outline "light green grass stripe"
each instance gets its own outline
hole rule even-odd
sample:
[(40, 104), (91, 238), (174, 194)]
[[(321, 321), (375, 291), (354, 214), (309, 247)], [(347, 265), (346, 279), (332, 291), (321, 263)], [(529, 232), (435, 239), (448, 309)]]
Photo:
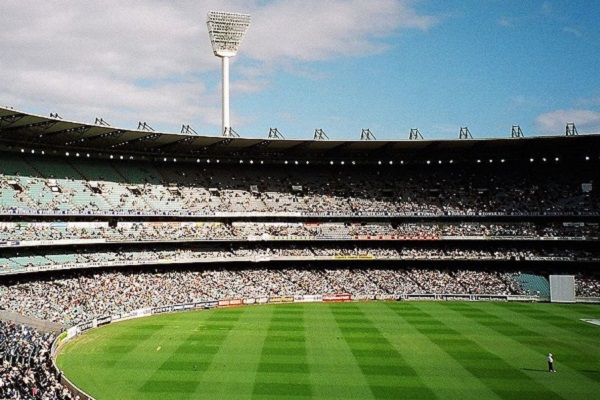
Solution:
[(313, 386), (315, 399), (374, 399), (368, 384), (347, 344), (344, 339), (332, 312), (335, 306), (320, 305), (308, 305), (305, 309), (306, 345), (307, 361), (311, 367), (310, 380)]

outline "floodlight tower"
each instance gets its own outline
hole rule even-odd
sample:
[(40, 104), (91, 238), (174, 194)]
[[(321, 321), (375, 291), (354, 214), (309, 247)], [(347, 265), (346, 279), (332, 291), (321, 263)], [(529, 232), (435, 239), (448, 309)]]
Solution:
[(250, 23), (250, 15), (246, 14), (212, 11), (208, 11), (207, 24), (213, 50), (215, 56), (220, 57), (222, 61), (222, 132), (223, 136), (232, 136), (232, 133), (229, 116), (229, 58), (235, 56), (239, 48), (241, 42)]

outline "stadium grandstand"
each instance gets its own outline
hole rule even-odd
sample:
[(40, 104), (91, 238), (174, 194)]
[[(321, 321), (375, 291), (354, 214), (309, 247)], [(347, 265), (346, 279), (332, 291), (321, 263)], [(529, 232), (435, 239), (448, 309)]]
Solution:
[(254, 139), (164, 133), (142, 130), (129, 130), (35, 115), (8, 108), (0, 108), (0, 311), (5, 322), (0, 322), (0, 398), (75, 398), (49, 357), (56, 333), (65, 329), (70, 335), (144, 309), (150, 313), (217, 305), (228, 299), (253, 299), (252, 303), (300, 296), (343, 296), (356, 300), (391, 299), (549, 301), (551, 274), (574, 275), (578, 302), (600, 302), (599, 244), (600, 202), (600, 135), (584, 135), (496, 139), (357, 141)]

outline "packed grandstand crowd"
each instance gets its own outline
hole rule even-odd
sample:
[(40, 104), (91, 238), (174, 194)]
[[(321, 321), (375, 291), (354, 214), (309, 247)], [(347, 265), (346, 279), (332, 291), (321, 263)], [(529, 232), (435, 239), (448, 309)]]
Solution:
[(206, 263), (241, 262), (261, 262), (360, 259), (398, 261), (431, 260), (476, 261), (569, 261), (592, 262), (600, 260), (600, 250), (572, 249), (561, 247), (523, 248), (507, 246), (479, 247), (461, 246), (446, 244), (428, 246), (384, 244), (365, 246), (332, 244), (318, 245), (306, 245), (273, 243), (271, 244), (257, 244), (211, 247), (177, 244), (138, 248), (97, 249), (93, 247), (74, 250), (66, 249), (50, 249), (42, 253), (37, 249), (21, 251), (15, 255), (0, 257), (0, 274), (8, 274), (46, 270), (53, 270), (118, 265), (141, 265)]
[(56, 336), (54, 333), (42, 332), (30, 327), (10, 322), (0, 321), (0, 399), (13, 399), (68, 400), (78, 398), (59, 382), (58, 372), (54, 369), (50, 356), (50, 350)]
[(567, 222), (542, 224), (529, 222), (513, 223), (502, 222), (490, 223), (483, 222), (409, 223), (339, 223), (315, 222), (309, 223), (293, 222), (289, 223), (275, 222), (189, 222), (120, 222), (115, 226), (109, 226), (108, 222), (0, 222), (0, 241), (32, 242), (32, 244), (43, 241), (92, 240), (98, 239), (115, 242), (140, 241), (175, 241), (258, 240), (272, 238), (304, 238), (312, 240), (385, 238), (392, 239), (420, 238), (439, 239), (461, 237), (486, 238), (565, 238), (598, 239), (598, 224), (591, 224)]
[[(65, 272), (55, 274), (45, 278), (25, 277), (0, 285), (0, 304), (9, 311), (67, 325), (71, 325), (105, 315), (164, 305), (235, 298), (251, 298), (342, 293), (373, 298), (380, 295), (400, 296), (407, 294), (478, 294), (501, 295), (535, 295), (518, 280), (520, 273), (459, 269), (450, 270), (431, 268), (313, 268), (298, 266), (297, 267), (237, 269), (226, 268), (214, 269), (176, 269), (128, 270), (118, 269), (103, 271)], [(600, 296), (600, 275), (577, 275), (578, 295), (591, 297)]]
[(0, 214), (93, 214), (214, 215), (220, 213), (255, 213), (314, 215), (365, 215), (381, 213), (387, 215), (474, 215), (487, 213), (517, 215), (562, 213), (597, 214), (599, 209), (594, 192), (586, 189), (596, 175), (582, 171), (563, 171), (559, 174), (544, 173), (544, 169), (535, 173), (516, 173), (510, 168), (495, 168), (488, 174), (480, 173), (482, 167), (442, 168), (434, 167), (404, 168), (398, 167), (361, 169), (355, 166), (331, 168), (315, 165), (301, 167), (290, 165), (284, 168), (214, 164), (189, 168), (175, 163), (161, 165), (131, 161), (109, 162), (78, 158), (29, 157), (7, 154), (0, 169)]

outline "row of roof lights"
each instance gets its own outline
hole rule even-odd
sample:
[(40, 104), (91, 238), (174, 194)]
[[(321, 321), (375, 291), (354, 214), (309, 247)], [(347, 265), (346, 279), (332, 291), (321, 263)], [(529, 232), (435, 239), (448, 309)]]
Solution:
[[(121, 154), (117, 159), (123, 160), (126, 158), (133, 160), (133, 156), (126, 157)], [(206, 163), (210, 164), (211, 162), (220, 163), (219, 159), (214, 160), (206, 159)], [(381, 166), (387, 162), (380, 160), (376, 163)], [(549, 159), (543, 156), (540, 161), (545, 162), (549, 161)], [(436, 161), (427, 160), (425, 164), (430, 165)], [(304, 163), (296, 160), (292, 164), (298, 165)], [(171, 159), (165, 157), (162, 161), (167, 162), (171, 161)], [(554, 159), (555, 163), (560, 161), (560, 157), (555, 157)], [(243, 165), (246, 161), (240, 158), (239, 163)], [(394, 162), (395, 161), (391, 160), (386, 163), (393, 166)], [(454, 160), (453, 159), (446, 161), (450, 164), (454, 164)], [(485, 160), (477, 159), (478, 164), (485, 162)], [(505, 163), (506, 159), (499, 159), (499, 163)], [(283, 163), (287, 165), (292, 161), (284, 160)], [(528, 160), (532, 163), (536, 161), (533, 157)], [(335, 161), (331, 160), (329, 164), (332, 165), (336, 165)], [(71, 156), (71, 152), (65, 152), (65, 156)], [(254, 164), (254, 160), (248, 160), (248, 164)], [(445, 162), (438, 159), (437, 164), (442, 164)], [(345, 165), (346, 161), (340, 161), (339, 165)], [(76, 157), (80, 157), (80, 153), (78, 152), (73, 155)], [(311, 161), (305, 160), (304, 164), (309, 165)], [(36, 153), (35, 149), (31, 149), (31, 155)], [(402, 165), (404, 164), (404, 160), (400, 160), (398, 164)], [(350, 161), (349, 164), (356, 165), (356, 161)], [(89, 159), (90, 154), (86, 152), (85, 157)], [(108, 158), (115, 159), (115, 156), (111, 154)], [(490, 164), (495, 161), (492, 159), (487, 160)], [(585, 160), (588, 161), (592, 158), (585, 156)], [(264, 164), (264, 160), (261, 160), (256, 163)], [(173, 158), (171, 162), (177, 162), (177, 158)], [(46, 151), (41, 150), (40, 154), (44, 155)], [(201, 158), (196, 160), (197, 163), (202, 162)], [(26, 149), (21, 149), (21, 153), (25, 153)]]

